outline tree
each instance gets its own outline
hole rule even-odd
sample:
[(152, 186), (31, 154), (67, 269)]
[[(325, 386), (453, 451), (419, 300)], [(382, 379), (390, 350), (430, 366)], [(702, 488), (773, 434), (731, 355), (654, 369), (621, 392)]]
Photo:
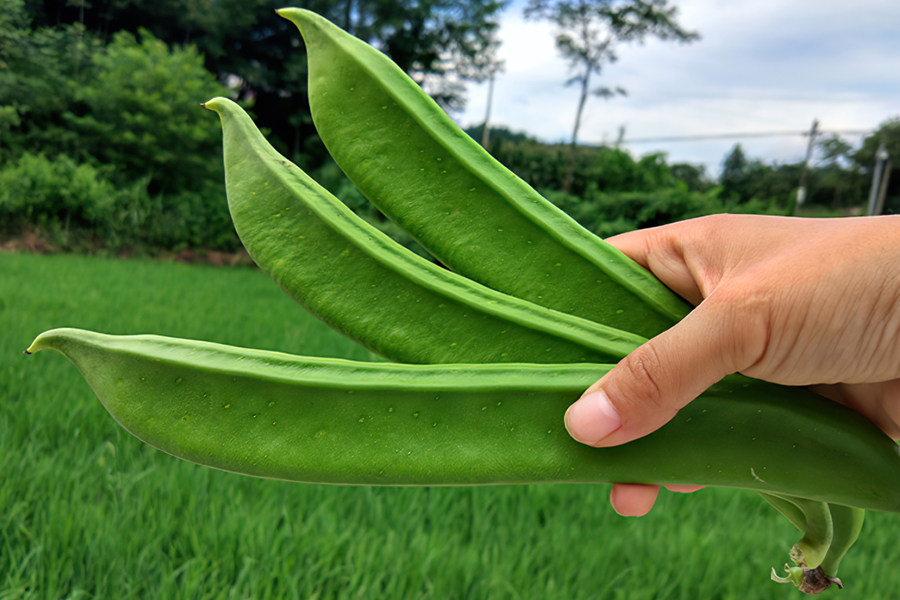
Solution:
[(491, 126), (490, 119), (493, 100), (493, 94), (496, 75), (504, 70), (506, 61), (497, 58), (496, 54), (500, 44), (499, 40), (488, 40), (482, 51), (472, 60), (456, 68), (462, 78), (481, 83), (488, 80), (488, 90), (485, 117), (482, 127), (480, 140), (483, 147), (489, 150)]
[(806, 200), (807, 204), (830, 205), (832, 210), (840, 210), (846, 202), (859, 202), (861, 198), (862, 174), (859, 169), (846, 168), (852, 165), (851, 156), (854, 150), (852, 145), (835, 134), (820, 138), (816, 143), (816, 154), (818, 159), (814, 167), (809, 172), (810, 179), (816, 186), (810, 186), (810, 192)]
[(722, 196), (730, 210), (741, 212), (753, 212), (751, 208), (761, 202), (766, 210), (780, 208), (793, 212), (792, 204), (803, 167), (803, 163), (777, 165), (766, 165), (760, 160), (747, 158), (741, 145), (737, 143), (723, 161), (723, 166), (720, 181), (722, 188)]
[(457, 110), (464, 107), (463, 81), (469, 80), (478, 81), (486, 79), (496, 62), (496, 51), (499, 44), (495, 36), (498, 25), (495, 19), (508, 0), (400, 0), (393, 2), (378, 0), (346, 0), (349, 12), (356, 15), (347, 30), (382, 50), (446, 109)]
[(139, 40), (125, 31), (116, 34), (106, 49), (91, 56), (95, 74), (77, 94), (79, 109), (64, 115), (71, 129), (79, 134), (77, 145), (84, 158), (90, 157), (99, 164), (114, 165), (116, 169), (116, 183), (122, 184), (149, 176), (152, 192), (170, 194), (186, 191), (203, 191), (205, 184), (222, 181), (220, 124), (198, 105), (197, 97), (205, 100), (228, 93), (203, 66), (203, 59), (193, 46), (170, 48), (147, 31), (141, 31)]
[(720, 182), (727, 194), (739, 194), (745, 182), (749, 164), (744, 152), (741, 144), (737, 143), (723, 161)]
[(565, 85), (578, 85), (580, 93), (571, 142), (573, 147), (576, 143), (582, 115), (589, 94), (607, 98), (626, 92), (622, 88), (599, 87), (591, 90), (591, 75), (599, 75), (604, 64), (614, 62), (617, 58), (617, 45), (635, 41), (640, 42), (649, 36), (665, 40), (676, 40), (684, 43), (699, 39), (699, 34), (685, 30), (675, 21), (677, 8), (667, 5), (668, 0), (529, 0), (525, 10), (526, 18), (546, 19), (554, 23), (559, 29), (556, 40), (556, 45), (574, 73)]
[(694, 191), (705, 192), (714, 187), (714, 183), (709, 180), (704, 166), (685, 163), (676, 163), (669, 166), (673, 177), (684, 182), (687, 186), (689, 191)]
[(873, 134), (865, 138), (861, 147), (852, 157), (853, 161), (868, 175), (869, 180), (871, 180), (876, 162), (876, 153), (883, 146), (888, 156), (882, 181), (888, 183), (884, 194), (887, 199), (884, 211), (886, 213), (895, 213), (900, 212), (900, 206), (897, 206), (897, 197), (900, 193), (900, 178), (892, 175), (900, 161), (900, 117), (894, 117), (881, 124)]
[(824, 137), (817, 142), (817, 148), (819, 156), (819, 165), (825, 165), (846, 162), (853, 149), (852, 145), (841, 138), (836, 134), (831, 134), (830, 136)]
[[(274, 13), (286, 3), (280, 0), (30, 0), (26, 3), (37, 27), (83, 22), (86, 30), (107, 41), (119, 30), (136, 34), (141, 27), (169, 45), (194, 45), (204, 57), (206, 67), (222, 80), (238, 78), (243, 99), (254, 99), (259, 125), (271, 131), (273, 141), (280, 150), (309, 168), (311, 156), (318, 160), (325, 155), (311, 122), (306, 95), (306, 51), (296, 27)], [(338, 0), (305, 0), (298, 4), (322, 15), (385, 52), (447, 109), (462, 108), (464, 82), (492, 43), (497, 27), (496, 19), (506, 0)]]
[(101, 47), (80, 25), (74, 25), (51, 29), (47, 28), (33, 29), (23, 0), (0, 0), (0, 163), (14, 158), (26, 151), (42, 152), (51, 155), (71, 150), (75, 135), (69, 130), (62, 116), (75, 101), (75, 95), (91, 72), (91, 56)]
[(862, 146), (855, 153), (851, 153), (851, 158), (859, 167), (868, 171), (874, 167), (876, 151), (883, 144), (889, 155), (894, 163), (900, 163), (900, 117), (894, 117), (881, 124), (877, 130), (863, 140)]

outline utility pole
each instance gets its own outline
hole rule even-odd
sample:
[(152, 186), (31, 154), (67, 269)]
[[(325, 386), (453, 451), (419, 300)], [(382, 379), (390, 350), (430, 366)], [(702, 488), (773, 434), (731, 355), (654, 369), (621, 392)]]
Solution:
[(802, 167), (799, 186), (798, 188), (794, 212), (796, 213), (804, 202), (807, 194), (807, 175), (808, 165), (812, 157), (816, 137), (818, 133), (818, 120), (814, 119), (810, 130), (808, 134), (809, 140), (805, 159)]
[(876, 205), (876, 215), (880, 215), (884, 213), (884, 205), (888, 188), (892, 167), (892, 162), (889, 157), (885, 162), (883, 174)]
[(885, 195), (890, 174), (891, 164), (889, 155), (883, 143), (879, 147), (875, 155), (876, 160), (870, 192), (867, 213), (868, 217), (882, 213)]
[(623, 123), (619, 128), (617, 137), (614, 148), (618, 150), (621, 146), (623, 142), (625, 135), (626, 131), (626, 127)]

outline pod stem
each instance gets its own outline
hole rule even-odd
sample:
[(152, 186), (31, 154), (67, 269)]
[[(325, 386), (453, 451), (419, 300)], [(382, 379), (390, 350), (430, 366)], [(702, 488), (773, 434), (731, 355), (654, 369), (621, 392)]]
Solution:
[(786, 564), (784, 568), (787, 574), (786, 578), (779, 576), (773, 567), (771, 574), (771, 579), (776, 582), (781, 583), (792, 583), (802, 592), (807, 594), (814, 595), (821, 593), (833, 585), (837, 585), (838, 589), (843, 589), (843, 584), (839, 578), (827, 576), (821, 566), (811, 569), (798, 566), (792, 567)]

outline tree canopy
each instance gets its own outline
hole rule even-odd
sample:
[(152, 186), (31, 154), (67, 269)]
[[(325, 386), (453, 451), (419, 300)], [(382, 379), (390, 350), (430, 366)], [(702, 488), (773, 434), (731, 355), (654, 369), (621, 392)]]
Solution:
[(571, 141), (572, 145), (576, 144), (583, 111), (589, 94), (604, 97), (627, 93), (622, 87), (603, 86), (592, 89), (590, 85), (592, 75), (599, 75), (604, 65), (616, 61), (619, 46), (624, 43), (642, 41), (647, 37), (655, 37), (662, 40), (674, 40), (684, 43), (699, 39), (699, 34), (685, 29), (676, 21), (677, 7), (668, 5), (668, 0), (529, 0), (524, 12), (527, 18), (548, 20), (557, 26), (556, 46), (562, 56), (568, 61), (572, 74), (566, 85), (578, 85), (580, 92)]
[[(117, 31), (136, 33), (143, 29), (167, 44), (193, 45), (204, 58), (206, 67), (224, 81), (228, 77), (240, 82), (240, 97), (254, 100), (262, 117), (260, 124), (273, 132), (283, 151), (296, 155), (321, 152), (311, 126), (306, 98), (305, 48), (295, 27), (274, 13), (284, 2), (269, 0), (1, 0), (22, 5), (34, 29), (78, 24), (95, 37), (108, 42)], [(336, 3), (325, 0), (305, 0), (299, 4), (326, 17), (384, 51), (448, 109), (462, 109), (465, 90), (458, 80), (476, 78), (487, 68), (482, 61), (496, 46), (497, 17), (506, 0), (342, 0)]]

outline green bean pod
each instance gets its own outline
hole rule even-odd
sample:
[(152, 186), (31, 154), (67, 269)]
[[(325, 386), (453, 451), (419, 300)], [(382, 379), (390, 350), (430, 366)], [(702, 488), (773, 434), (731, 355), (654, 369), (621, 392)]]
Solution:
[(450, 268), (496, 290), (650, 338), (671, 326), (689, 312), (689, 306), (639, 265), (575, 222), (493, 158), (458, 127), (423, 90), (386, 56), (310, 11), (288, 7), (277, 12), (299, 27), (308, 51), (310, 105), (314, 122), (330, 154), (360, 190), (383, 212)]
[(326, 323), (378, 353), (393, 360), (410, 363), (531, 362), (615, 362), (645, 341), (639, 336), (548, 309), (499, 293), (437, 266), (394, 242), (362, 219), (275, 150), (238, 105), (225, 98), (215, 98), (204, 105), (222, 117), (227, 199), (236, 231), (252, 258), (287, 294)]
[(793, 497), (780, 497), (774, 494), (762, 493), (763, 497), (804, 533), (804, 537), (791, 549), (791, 560), (795, 565), (784, 564), (785, 576), (780, 576), (773, 567), (770, 577), (774, 582), (794, 584), (800, 591), (809, 594), (819, 594), (833, 585), (843, 588), (843, 582), (837, 577), (839, 565), (860, 534), (865, 520), (865, 510), (856, 507), (812, 501)]
[(863, 528), (865, 517), (865, 511), (854, 507), (833, 504), (829, 505), (833, 523), (833, 539), (828, 551), (821, 564), (823, 574), (831, 578), (836, 578), (840, 564), (846, 554), (858, 538)]
[(830, 506), (827, 502), (815, 501), (773, 493), (762, 493), (763, 498), (805, 534), (794, 546), (791, 552), (791, 559), (794, 564), (806, 568), (816, 568), (821, 564), (832, 543), (834, 535), (834, 526)]
[(900, 512), (900, 456), (897, 445), (861, 415), (803, 389), (779, 387), (738, 376), (728, 377), (678, 413), (668, 424), (648, 436), (619, 447), (599, 449), (577, 443), (564, 431), (563, 413), (582, 391), (611, 367), (602, 365), (402, 365), (301, 357), (156, 336), (111, 336), (71, 329), (57, 329), (39, 335), (27, 352), (51, 349), (61, 352), (77, 366), (108, 411), (124, 428), (147, 443), (180, 458), (219, 469), (259, 477), (318, 483), (411, 486), (518, 484), (537, 482), (690, 484), (744, 488), (884, 511)]

